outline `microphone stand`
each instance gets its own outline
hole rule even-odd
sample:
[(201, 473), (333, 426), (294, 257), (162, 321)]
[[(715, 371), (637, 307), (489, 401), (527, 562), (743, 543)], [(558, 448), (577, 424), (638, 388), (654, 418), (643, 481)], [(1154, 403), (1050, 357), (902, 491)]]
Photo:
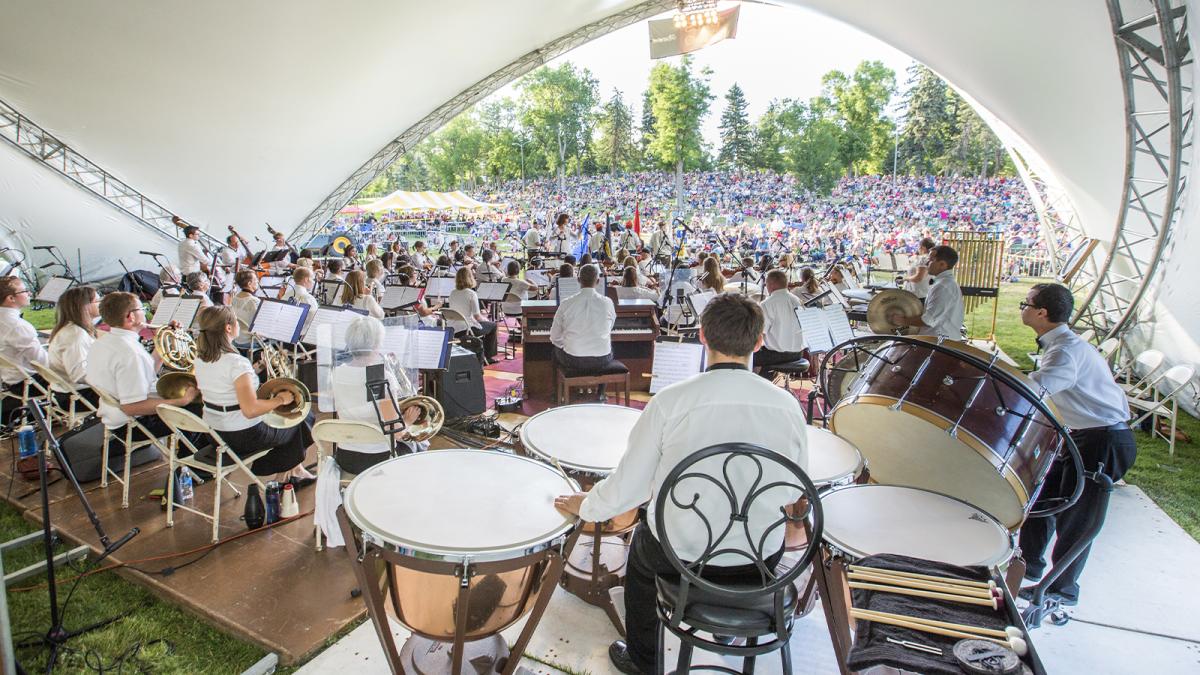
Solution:
[(139, 300), (144, 299), (147, 294), (147, 290), (146, 289), (137, 276), (132, 274), (120, 258), (118, 258), (118, 262), (122, 267), (125, 273), (125, 276), (130, 279), (133, 286), (136, 289)]
[[(15, 646), (22, 648), (40, 645), (48, 648), (50, 652), (45, 672), (52, 671), (68, 640), (103, 627), (122, 619), (123, 615), (114, 616), (76, 630), (67, 630), (63, 623), (63, 615), (58, 603), (54, 546), (55, 534), (51, 523), (48, 487), (48, 471), (46, 453), (39, 451), (37, 455), (41, 497), (43, 539), (50, 614), (50, 629), (42, 636)], [(110, 540), (98, 516), (91, 506), (71, 467), (66, 461), (59, 443), (54, 436), (38, 401), (30, 400), (25, 409), (44, 435), (48, 446), (73, 489), (98, 536), (102, 549), (94, 563), (98, 564), (127, 543), (141, 531), (136, 526), (115, 542)]]

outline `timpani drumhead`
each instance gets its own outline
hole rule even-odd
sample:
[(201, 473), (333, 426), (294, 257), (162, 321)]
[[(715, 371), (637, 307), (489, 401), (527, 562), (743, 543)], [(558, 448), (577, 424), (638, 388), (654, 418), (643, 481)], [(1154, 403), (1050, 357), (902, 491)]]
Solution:
[(560, 513), (552, 503), (556, 496), (576, 491), (578, 486), (549, 466), (535, 460), (498, 451), (451, 449), (416, 453), (388, 460), (355, 477), (343, 495), (347, 516), (364, 534), (402, 551), (429, 558), (457, 559), (469, 555), (473, 560), (506, 559), (543, 549), (571, 529), (577, 520)]
[(862, 454), (855, 445), (826, 429), (812, 426), (807, 426), (808, 465), (806, 472), (817, 488), (850, 482), (861, 473), (863, 466)]
[(609, 474), (615, 469), (626, 450), (629, 434), (642, 412), (625, 406), (598, 404), (581, 404), (552, 408), (534, 416), (523, 424), (520, 431), (521, 442), (526, 451), (544, 459), (557, 461), (564, 469), (599, 474)]
[(965, 502), (940, 494), (915, 488), (879, 485), (855, 485), (823, 494), (820, 499), (824, 516), (824, 541), (857, 559), (876, 554), (898, 554), (956, 565), (996, 566), (1005, 563), (1013, 553), (1012, 543), (1006, 529), (993, 517)]

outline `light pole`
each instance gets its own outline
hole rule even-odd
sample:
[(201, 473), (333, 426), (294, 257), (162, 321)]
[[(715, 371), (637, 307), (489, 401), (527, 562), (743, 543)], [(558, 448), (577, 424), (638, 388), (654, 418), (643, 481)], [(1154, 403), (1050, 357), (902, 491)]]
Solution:
[(894, 143), (893, 166), (893, 184), (897, 184), (898, 151), (898, 143), (900, 132), (900, 128), (899, 123), (897, 123), (894, 130)]

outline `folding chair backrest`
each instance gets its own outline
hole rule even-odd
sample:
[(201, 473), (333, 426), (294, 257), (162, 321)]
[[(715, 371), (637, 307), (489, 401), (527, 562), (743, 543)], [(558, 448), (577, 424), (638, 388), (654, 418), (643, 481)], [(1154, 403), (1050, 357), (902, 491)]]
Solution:
[(91, 385), (92, 390), (96, 392), (100, 401), (108, 406), (119, 409), (120, 404), (114, 395), (94, 385)]
[(1114, 337), (1113, 338), (1109, 338), (1101, 342), (1101, 343), (1097, 348), (1100, 353), (1106, 360), (1110, 358), (1120, 344), (1120, 340)]
[(1160, 378), (1160, 382), (1164, 382), (1170, 387), (1166, 394), (1167, 398), (1172, 397), (1179, 391), (1188, 385), (1196, 373), (1193, 367), (1185, 364), (1170, 367)]
[(189, 411), (179, 407), (167, 404), (161, 404), (156, 407), (157, 415), (170, 427), (177, 432), (186, 432), (201, 433), (210, 435), (214, 433), (210, 426), (199, 417)]
[(389, 438), (383, 434), (378, 425), (361, 421), (334, 419), (326, 419), (316, 423), (312, 430), (312, 435), (317, 442), (332, 444), (343, 444), (347, 443), (362, 444), (389, 443)]
[(444, 306), (440, 311), (445, 322), (456, 322), (469, 325), (465, 317), (457, 311)]
[(76, 389), (75, 385), (65, 378), (60, 373), (49, 366), (35, 361), (31, 365), (34, 371), (46, 380), (51, 384), (65, 389), (70, 392), (74, 393)]
[(0, 354), (0, 367), (17, 371), (21, 373), (25, 379), (29, 379), (30, 375), (27, 369), (22, 367), (4, 355)]
[(1155, 350), (1146, 350), (1138, 355), (1135, 359), (1134, 364), (1135, 374), (1139, 366), (1144, 372), (1143, 377), (1148, 377), (1161, 366), (1164, 359), (1164, 355), (1161, 351)]
[(1080, 339), (1086, 342), (1090, 342), (1094, 339), (1095, 335), (1095, 330), (1090, 328), (1085, 330), (1079, 334)]

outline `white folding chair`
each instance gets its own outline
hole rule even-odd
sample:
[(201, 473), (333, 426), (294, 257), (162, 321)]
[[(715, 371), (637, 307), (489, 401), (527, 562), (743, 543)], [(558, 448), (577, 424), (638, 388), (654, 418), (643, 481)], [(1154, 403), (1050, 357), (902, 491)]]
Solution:
[[(105, 426), (101, 454), (101, 488), (107, 488), (110, 475), (122, 485), (122, 508), (129, 508), (129, 485), (132, 455), (135, 451), (154, 444), (165, 457), (170, 455), (169, 444), (164, 444), (133, 416), (127, 416), (128, 420), (123, 426), (111, 429)], [(125, 452), (124, 467), (121, 476), (110, 469), (109, 461), (111, 440), (118, 433), (122, 433)], [(97, 393), (100, 402), (107, 406), (119, 409), (120, 403), (115, 396), (93, 385), (93, 390)], [(133, 441), (133, 434), (136, 429), (147, 440)]]
[[(167, 496), (167, 527), (174, 527), (174, 479), (176, 466), (185, 466), (211, 474), (215, 483), (212, 515), (182, 504), (177, 507), (208, 519), (212, 521), (212, 543), (219, 542), (219, 530), (222, 483), (227, 484), (239, 498), (242, 494), (233, 483), (228, 480), (228, 475), (240, 470), (265, 492), (265, 484), (250, 470), (249, 465), (270, 452), (270, 447), (246, 457), (239, 457), (212, 428), (199, 417), (187, 410), (167, 404), (159, 404), (157, 408), (158, 416), (175, 432), (170, 445)], [(190, 432), (209, 435), (216, 447), (216, 461), (213, 465), (197, 458), (199, 448), (185, 435)], [(181, 442), (193, 453), (188, 457), (179, 457), (177, 450)], [(227, 465), (223, 463), (227, 457), (232, 463)]]
[[(1182, 364), (1171, 367), (1160, 376), (1146, 389), (1141, 391), (1139, 395), (1128, 394), (1127, 398), (1131, 411), (1143, 413), (1131, 421), (1131, 426), (1137, 426), (1149, 416), (1151, 420), (1151, 434), (1162, 437), (1169, 442), (1169, 454), (1173, 456), (1178, 412), (1178, 394), (1188, 386), (1195, 374), (1194, 367)], [(1157, 421), (1159, 417), (1170, 418), (1170, 428), (1169, 435), (1164, 435), (1158, 430)], [(1166, 388), (1160, 391), (1160, 384)]]
[[(311, 432), (316, 443), (317, 457), (318, 485), (314, 486), (318, 498), (321, 493), (320, 478), (326, 456), (334, 457), (337, 444), (343, 443), (366, 444), (390, 443), (390, 439), (383, 433), (378, 425), (367, 422), (335, 419), (326, 419), (316, 423)], [(323, 534), (320, 528), (318, 519), (314, 517), (314, 529), (316, 550), (323, 550)], [(339, 487), (348, 483), (355, 475), (342, 471), (339, 465), (338, 469)], [(326, 443), (330, 446), (326, 453)]]
[[(88, 414), (93, 414), (97, 412), (97, 408), (80, 395), (76, 384), (46, 364), (34, 363), (32, 368), (50, 384), (52, 393), (56, 393), (54, 387), (65, 389), (69, 399), (68, 405), (65, 409), (59, 406), (56, 397), (52, 395), (49, 398), (49, 408), (53, 417), (59, 420), (69, 428), (74, 428)], [(87, 410), (82, 414), (77, 416), (77, 410), (80, 407)]]
[(1095, 330), (1090, 328), (1083, 330), (1079, 335), (1080, 339), (1086, 342), (1090, 342), (1094, 339), (1095, 335)]
[(1107, 363), (1108, 363), (1120, 345), (1120, 338), (1112, 337), (1104, 340), (1098, 345), (1097, 349)]
[(1119, 384), (1131, 396), (1139, 397), (1151, 387), (1155, 380), (1155, 375), (1164, 362), (1165, 356), (1161, 351), (1151, 349), (1140, 353), (1128, 366), (1124, 372), (1125, 382)]
[(23, 377), (22, 381), (18, 387), (0, 387), (0, 399), (11, 399), (19, 402), (20, 407), (26, 405), (32, 399), (49, 401), (51, 398), (47, 389), (43, 387), (34, 379), (29, 371), (10, 359), (6, 356), (0, 354), (0, 367), (17, 371), (21, 373)]

